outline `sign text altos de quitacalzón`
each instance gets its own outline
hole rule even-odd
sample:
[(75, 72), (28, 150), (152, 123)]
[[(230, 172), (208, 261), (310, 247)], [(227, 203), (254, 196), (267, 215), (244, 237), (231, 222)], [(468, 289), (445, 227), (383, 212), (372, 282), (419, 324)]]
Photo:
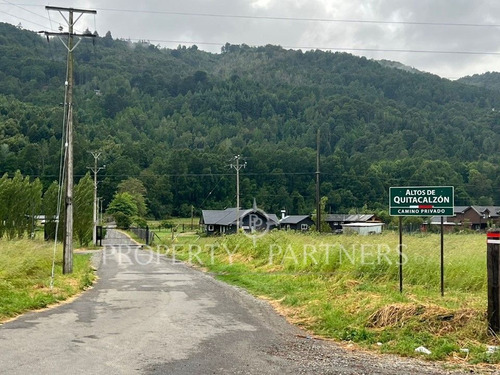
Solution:
[(395, 216), (432, 216), (436, 215), (445, 216), (454, 216), (454, 188), (451, 186), (427, 187), (391, 187), (389, 191), (390, 203), (389, 201), (390, 215)]

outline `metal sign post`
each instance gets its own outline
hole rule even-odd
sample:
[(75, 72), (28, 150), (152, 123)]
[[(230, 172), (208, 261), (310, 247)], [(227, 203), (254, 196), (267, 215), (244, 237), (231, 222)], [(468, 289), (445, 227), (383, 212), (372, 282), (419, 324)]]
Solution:
[(390, 216), (399, 216), (399, 244), (400, 268), (399, 272), (400, 276), (400, 291), (402, 294), (403, 288), (403, 279), (402, 250), (403, 246), (402, 237), (402, 216), (440, 216), (441, 221), (440, 229), (441, 233), (440, 270), (441, 295), (444, 296), (444, 216), (454, 216), (454, 186), (418, 186), (416, 187), (391, 187), (389, 190), (389, 210)]
[(404, 292), (403, 291), (403, 246), (402, 225), (402, 218), (400, 215), (399, 220), (399, 275), (400, 293)]

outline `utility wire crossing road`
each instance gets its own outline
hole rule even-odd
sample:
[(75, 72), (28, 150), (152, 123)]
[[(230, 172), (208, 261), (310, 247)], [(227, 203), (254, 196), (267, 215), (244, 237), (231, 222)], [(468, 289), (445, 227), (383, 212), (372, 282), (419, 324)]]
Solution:
[(49, 310), (27, 314), (13, 321), (0, 326), (0, 374), (264, 374), (442, 374), (439, 365), (390, 357), (381, 357), (347, 351), (329, 342), (314, 339), (289, 324), (266, 304), (240, 290), (217, 281), (211, 277), (184, 265), (142, 249), (118, 231), (109, 229), (98, 273), (99, 279), (95, 286), (74, 301)]

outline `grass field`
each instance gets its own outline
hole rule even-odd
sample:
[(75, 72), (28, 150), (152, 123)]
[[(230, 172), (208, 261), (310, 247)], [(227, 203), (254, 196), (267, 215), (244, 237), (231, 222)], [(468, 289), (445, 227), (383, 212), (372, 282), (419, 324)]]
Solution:
[[(322, 337), (351, 342), (380, 352), (470, 363), (499, 363), (500, 351), (488, 355), (486, 345), (499, 345), (498, 339), (488, 333), (486, 316), (487, 302), (486, 247), (484, 234), (445, 234), (445, 297), (440, 295), (440, 236), (435, 234), (404, 235), (403, 263), (404, 293), (399, 294), (398, 234), (390, 232), (376, 236), (302, 234), (275, 231), (261, 238), (249, 238), (243, 234), (209, 238), (192, 235), (180, 235), (172, 242), (169, 236), (163, 237), (164, 246), (157, 247), (159, 251), (202, 267), (224, 281), (244, 287), (252, 293), (270, 301), (276, 309), (285, 315), (293, 322)], [(433, 353), (426, 356), (414, 352), (418, 346), (425, 346)]]
[[(191, 223), (196, 227), (199, 225), (200, 219), (199, 217), (193, 217), (193, 219), (189, 218), (174, 218), (166, 220), (165, 221), (176, 226), (180, 226), (185, 225), (186, 228), (190, 227)], [(153, 220), (148, 221), (148, 223), (151, 229), (157, 229), (157, 228), (163, 221)]]
[(11, 241), (1, 240), (0, 259), (0, 322), (7, 320), (29, 310), (39, 309), (63, 300), (81, 291), (91, 285), (95, 277), (90, 262), (90, 255), (74, 254), (74, 272), (69, 275), (62, 275), (62, 247), (58, 247), (57, 253), (54, 284), (52, 290), (50, 288), (53, 248), (53, 243), (40, 240), (17, 240)]

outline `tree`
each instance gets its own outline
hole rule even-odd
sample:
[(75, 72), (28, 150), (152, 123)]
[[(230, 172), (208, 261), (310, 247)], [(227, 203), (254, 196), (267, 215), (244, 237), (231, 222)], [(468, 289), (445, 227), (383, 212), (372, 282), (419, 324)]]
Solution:
[(34, 218), (40, 211), (41, 207), (42, 185), (38, 178), (31, 183), (29, 177), (23, 177), (21, 173), (17, 171), (11, 180), (6, 173), (0, 180), (0, 238), (6, 235), (10, 239), (17, 237), (22, 237), (27, 233), (32, 234), (34, 231)]
[(137, 215), (140, 217), (145, 217), (147, 212), (147, 208), (145, 198), (147, 191), (143, 183), (137, 178), (130, 177), (123, 181), (118, 184), (118, 193), (129, 193), (137, 207)]
[(19, 170), (18, 169), (11, 180), (10, 187), (7, 195), (9, 211), (9, 223), (8, 238), (12, 240), (15, 236), (22, 237), (22, 235), (26, 220), (25, 215), (25, 208), (27, 203), (27, 191), (26, 182)]
[(138, 211), (137, 206), (135, 202), (133, 196), (126, 192), (124, 193), (117, 193), (108, 207), (107, 212), (113, 216), (116, 222), (117, 226), (124, 229), (128, 229), (133, 219), (133, 217), (137, 215)]
[[(326, 223), (326, 218), (327, 214), (325, 209), (327, 204), (328, 198), (328, 197), (323, 196), (325, 197), (321, 197), (320, 201), (321, 217), (320, 216), (321, 221), (320, 226), (321, 224), (321, 232), (326, 233), (331, 232), (331, 228), (327, 222)], [(315, 209), (313, 213), (312, 218), (315, 223), (315, 226), (317, 226), (317, 209)]]
[[(57, 181), (55, 181), (49, 185), (43, 196), (42, 205), (42, 213), (45, 217), (45, 239), (47, 240), (55, 238), (56, 223), (58, 212), (58, 204), (59, 186)], [(62, 241), (63, 229), (64, 225), (59, 225), (58, 232), (58, 239)], [(58, 222), (62, 223), (64, 221), (62, 219)], [(59, 213), (62, 214), (63, 210)]]
[(89, 172), (74, 186), (74, 232), (79, 242), (80, 246), (86, 246), (92, 241), (93, 221), (93, 202), (94, 184)]
[(58, 203), (59, 186), (56, 180), (53, 183), (49, 185), (43, 196), (42, 207), (42, 212), (45, 216), (45, 219), (52, 221), (56, 219)]
[(6, 186), (8, 182), (8, 176), (9, 175), (5, 174), (0, 179), (0, 238), (2, 238), (3, 237), (6, 230), (6, 225), (7, 211), (5, 201), (5, 194), (4, 192), (6, 188)]
[(39, 215), (41, 211), (42, 207), (42, 198), (43, 186), (40, 180), (37, 177), (29, 186), (29, 190), (28, 195), (29, 203), (27, 207), (28, 212), (30, 212), (26, 216), (30, 218), (29, 227), (29, 232), (30, 236), (33, 236), (35, 232), (35, 216)]

